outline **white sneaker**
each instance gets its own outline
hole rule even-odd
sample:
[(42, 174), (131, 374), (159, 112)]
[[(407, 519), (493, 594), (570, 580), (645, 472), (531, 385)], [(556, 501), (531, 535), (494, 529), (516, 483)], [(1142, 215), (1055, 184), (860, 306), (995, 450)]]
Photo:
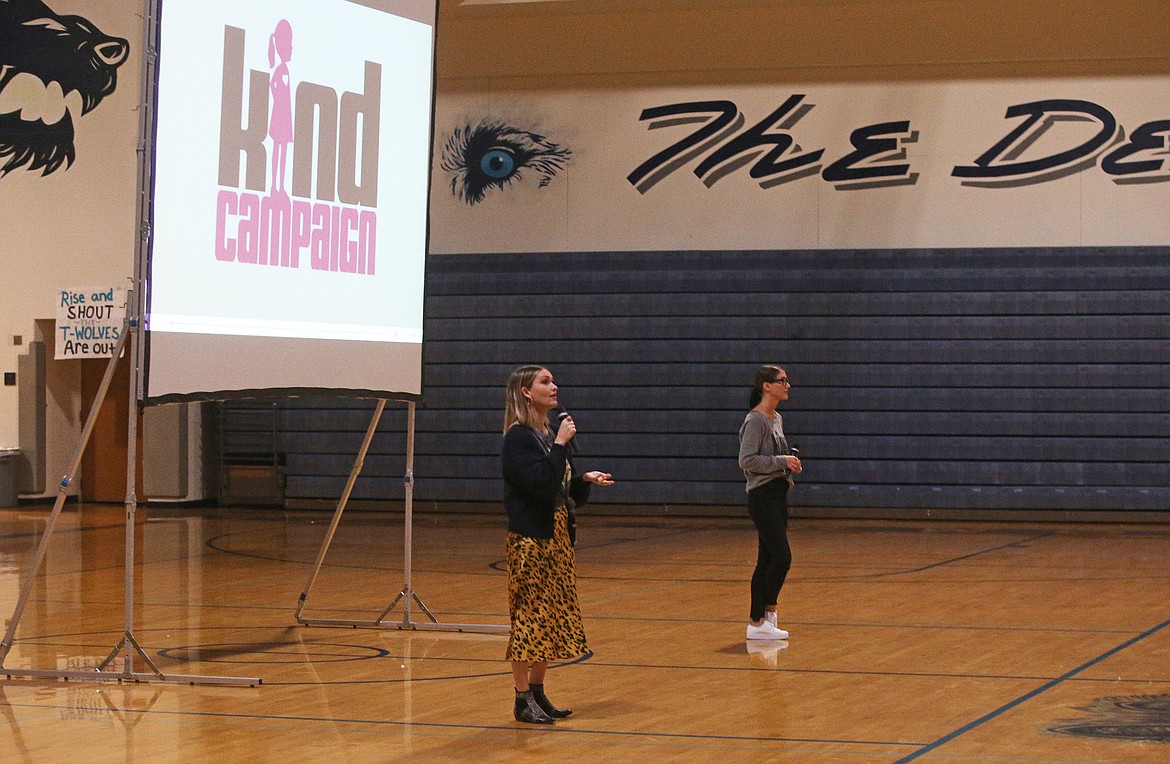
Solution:
[(751, 640), (755, 639), (770, 640), (783, 640), (789, 638), (789, 633), (765, 621), (758, 626), (749, 623), (746, 630), (746, 639)]
[[(765, 611), (765, 618), (766, 622), (779, 629), (778, 624), (777, 615), (777, 611)], [(787, 638), (787, 632), (785, 632), (786, 636), (783, 638)], [(784, 631), (782, 628), (780, 631)]]

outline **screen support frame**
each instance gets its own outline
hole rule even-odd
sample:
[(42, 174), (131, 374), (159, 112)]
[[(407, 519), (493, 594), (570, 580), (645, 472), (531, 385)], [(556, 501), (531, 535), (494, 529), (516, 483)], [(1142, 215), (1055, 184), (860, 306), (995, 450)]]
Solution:
[[(295, 617), (298, 623), (308, 626), (331, 626), (490, 633), (508, 633), (511, 625), (440, 622), (426, 606), (412, 587), (413, 496), (414, 478), (413, 472), (415, 431), (415, 402), (407, 399), (406, 468), (403, 481), (405, 490), (404, 545), (404, 582), (401, 591), (379, 615), (372, 620), (309, 618), (303, 616), (308, 595), (315, 583), (356, 481), (362, 470), (365, 458), (386, 404), (387, 399), (379, 399), (361, 446), (304, 589), (298, 599)], [(418, 605), (429, 621), (414, 621), (411, 612), (412, 602)], [(401, 601), (402, 607), (400, 621), (391, 621), (386, 618)]]
[[(261, 678), (171, 674), (162, 672), (151, 660), (134, 635), (135, 575), (135, 528), (137, 504), (137, 432), (143, 369), (143, 312), (150, 236), (154, 117), (157, 92), (156, 84), (159, 26), (162, 0), (144, 0), (139, 110), (137, 239), (135, 247), (135, 272), (133, 286), (128, 292), (124, 326), (102, 380), (67, 473), (61, 480), (57, 497), (4, 638), (0, 642), (0, 672), (8, 677), (22, 677), (191, 684), (254, 686), (262, 683)], [(110, 385), (118, 361), (126, 347), (129, 341), (130, 378), (125, 508), (124, 632), (121, 639), (94, 670), (57, 670), (15, 669), (2, 666), (10, 650), (27, 601), (44, 560), (55, 526)], [(122, 671), (105, 670), (122, 654)], [(141, 658), (149, 672), (135, 671), (135, 657)]]

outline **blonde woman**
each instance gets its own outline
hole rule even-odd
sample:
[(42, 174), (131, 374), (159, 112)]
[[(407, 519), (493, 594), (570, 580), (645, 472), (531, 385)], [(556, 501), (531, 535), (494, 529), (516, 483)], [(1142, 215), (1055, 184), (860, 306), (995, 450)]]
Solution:
[(546, 725), (573, 712), (555, 707), (544, 692), (545, 674), (550, 661), (575, 658), (588, 652), (576, 589), (574, 550), (569, 535), (570, 518), (573, 508), (587, 502), (591, 485), (613, 485), (611, 474), (597, 471), (574, 475), (569, 445), (577, 430), (571, 416), (562, 415), (555, 432), (549, 427), (548, 414), (558, 406), (558, 389), (548, 369), (534, 365), (517, 368), (507, 381), (502, 464), (505, 487), (504, 501), (508, 519), (507, 548), (511, 633), (506, 656), (511, 662), (515, 691), (514, 717), (518, 721)]

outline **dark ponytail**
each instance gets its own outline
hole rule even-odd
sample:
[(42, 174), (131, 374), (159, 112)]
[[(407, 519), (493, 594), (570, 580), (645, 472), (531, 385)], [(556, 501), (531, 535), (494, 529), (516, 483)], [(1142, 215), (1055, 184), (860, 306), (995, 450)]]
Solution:
[(762, 365), (755, 373), (752, 390), (749, 396), (749, 409), (755, 408), (761, 401), (763, 397), (763, 384), (776, 381), (784, 371), (780, 367), (773, 365)]

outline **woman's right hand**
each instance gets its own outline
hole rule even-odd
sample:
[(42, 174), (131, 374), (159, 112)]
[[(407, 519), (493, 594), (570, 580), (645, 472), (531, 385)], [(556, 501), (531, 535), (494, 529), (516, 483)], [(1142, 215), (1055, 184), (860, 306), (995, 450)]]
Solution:
[(802, 472), (802, 466), (800, 460), (797, 456), (787, 455), (785, 457), (787, 469), (794, 473), (798, 473)]
[(569, 441), (573, 438), (576, 432), (576, 427), (571, 416), (566, 415), (561, 421), (554, 442), (560, 445), (567, 445)]

